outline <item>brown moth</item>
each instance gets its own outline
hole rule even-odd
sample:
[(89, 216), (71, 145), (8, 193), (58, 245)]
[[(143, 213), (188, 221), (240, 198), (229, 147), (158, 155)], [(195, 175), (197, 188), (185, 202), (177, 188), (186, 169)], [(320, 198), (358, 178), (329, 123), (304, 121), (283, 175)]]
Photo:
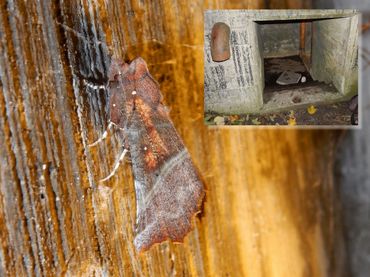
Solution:
[[(110, 123), (122, 130), (125, 136), (125, 149), (120, 158), (121, 160), (129, 149), (131, 157), (135, 183), (137, 213), (136, 218), (136, 236), (133, 244), (139, 252), (149, 249), (152, 245), (169, 239), (176, 242), (182, 242), (187, 233), (192, 229), (192, 217), (200, 211), (201, 205), (205, 194), (203, 185), (195, 169), (188, 152), (169, 117), (168, 109), (162, 103), (162, 96), (157, 83), (150, 74), (143, 58), (137, 58), (129, 64), (113, 58), (109, 71), (109, 93)], [(110, 174), (105, 180), (113, 176)], [(118, 168), (117, 164), (113, 172)]]

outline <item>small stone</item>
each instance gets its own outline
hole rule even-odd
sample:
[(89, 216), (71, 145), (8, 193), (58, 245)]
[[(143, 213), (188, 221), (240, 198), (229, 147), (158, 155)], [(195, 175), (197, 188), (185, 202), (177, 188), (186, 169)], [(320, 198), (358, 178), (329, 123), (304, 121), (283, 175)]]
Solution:
[(292, 102), (295, 103), (299, 103), (303, 100), (298, 96), (294, 96), (292, 99)]
[(357, 108), (358, 110), (358, 95), (357, 95), (353, 97), (352, 97), (349, 103), (349, 108), (352, 112), (356, 111)]

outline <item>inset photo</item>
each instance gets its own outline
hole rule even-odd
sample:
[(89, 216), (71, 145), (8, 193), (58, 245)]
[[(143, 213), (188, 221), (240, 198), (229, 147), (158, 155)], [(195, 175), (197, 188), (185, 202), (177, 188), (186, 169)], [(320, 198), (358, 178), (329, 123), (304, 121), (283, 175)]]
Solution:
[(358, 106), (359, 91), (358, 80), (358, 61), (360, 13), (356, 10), (205, 10), (204, 37), (204, 85), (205, 125), (277, 125), (346, 127), (359, 125)]

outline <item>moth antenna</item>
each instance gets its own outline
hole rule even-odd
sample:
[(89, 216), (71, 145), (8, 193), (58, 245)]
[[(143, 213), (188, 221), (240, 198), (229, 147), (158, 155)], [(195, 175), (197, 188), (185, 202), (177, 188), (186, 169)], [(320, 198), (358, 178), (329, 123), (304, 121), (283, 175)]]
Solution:
[(113, 124), (114, 123), (110, 122), (107, 127), (106, 129), (100, 138), (94, 142), (88, 145), (88, 147), (92, 147), (96, 145), (102, 141), (107, 137), (108, 133), (108, 132), (113, 125)]
[(86, 81), (84, 78), (83, 83), (85, 86), (94, 90), (99, 90), (101, 89), (106, 90), (106, 85), (96, 85), (92, 83), (87, 80)]
[(124, 149), (121, 154), (119, 158), (116, 162), (114, 167), (110, 174), (106, 177), (100, 180), (99, 179), (99, 183), (105, 182), (106, 181), (115, 175), (116, 172), (119, 167), (119, 166), (121, 162), (124, 158), (126, 154), (128, 151), (128, 149), (124, 148)]

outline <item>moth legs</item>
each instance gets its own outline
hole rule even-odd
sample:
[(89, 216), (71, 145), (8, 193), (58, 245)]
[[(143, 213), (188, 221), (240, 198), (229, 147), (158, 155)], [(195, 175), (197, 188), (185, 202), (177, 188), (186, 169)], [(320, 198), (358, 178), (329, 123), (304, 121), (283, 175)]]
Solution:
[(101, 183), (106, 181), (115, 175), (116, 172), (119, 167), (121, 162), (124, 158), (126, 154), (128, 151), (128, 149), (124, 147), (122, 152), (119, 157), (119, 158), (115, 163), (114, 167), (110, 174), (104, 178), (98, 181)]
[[(124, 145), (123, 150), (120, 155), (118, 159), (115, 163), (114, 167), (110, 174), (104, 178), (100, 180), (99, 179), (99, 183), (105, 182), (106, 181), (115, 175), (116, 172), (121, 162), (125, 157), (126, 153), (129, 151), (128, 149), (126, 141), (126, 136)], [(88, 145), (90, 147), (92, 147), (98, 144), (107, 138), (108, 132), (112, 127), (114, 124), (113, 122), (109, 122), (109, 123), (106, 130), (104, 132), (102, 136), (94, 142)], [(122, 130), (123, 132), (123, 129), (119, 129)]]
[(101, 137), (99, 138), (94, 142), (88, 145), (88, 147), (92, 147), (98, 144), (105, 139), (106, 139), (107, 135), (108, 135), (108, 131), (110, 130), (113, 125), (112, 121), (111, 123), (110, 121), (106, 129)]

